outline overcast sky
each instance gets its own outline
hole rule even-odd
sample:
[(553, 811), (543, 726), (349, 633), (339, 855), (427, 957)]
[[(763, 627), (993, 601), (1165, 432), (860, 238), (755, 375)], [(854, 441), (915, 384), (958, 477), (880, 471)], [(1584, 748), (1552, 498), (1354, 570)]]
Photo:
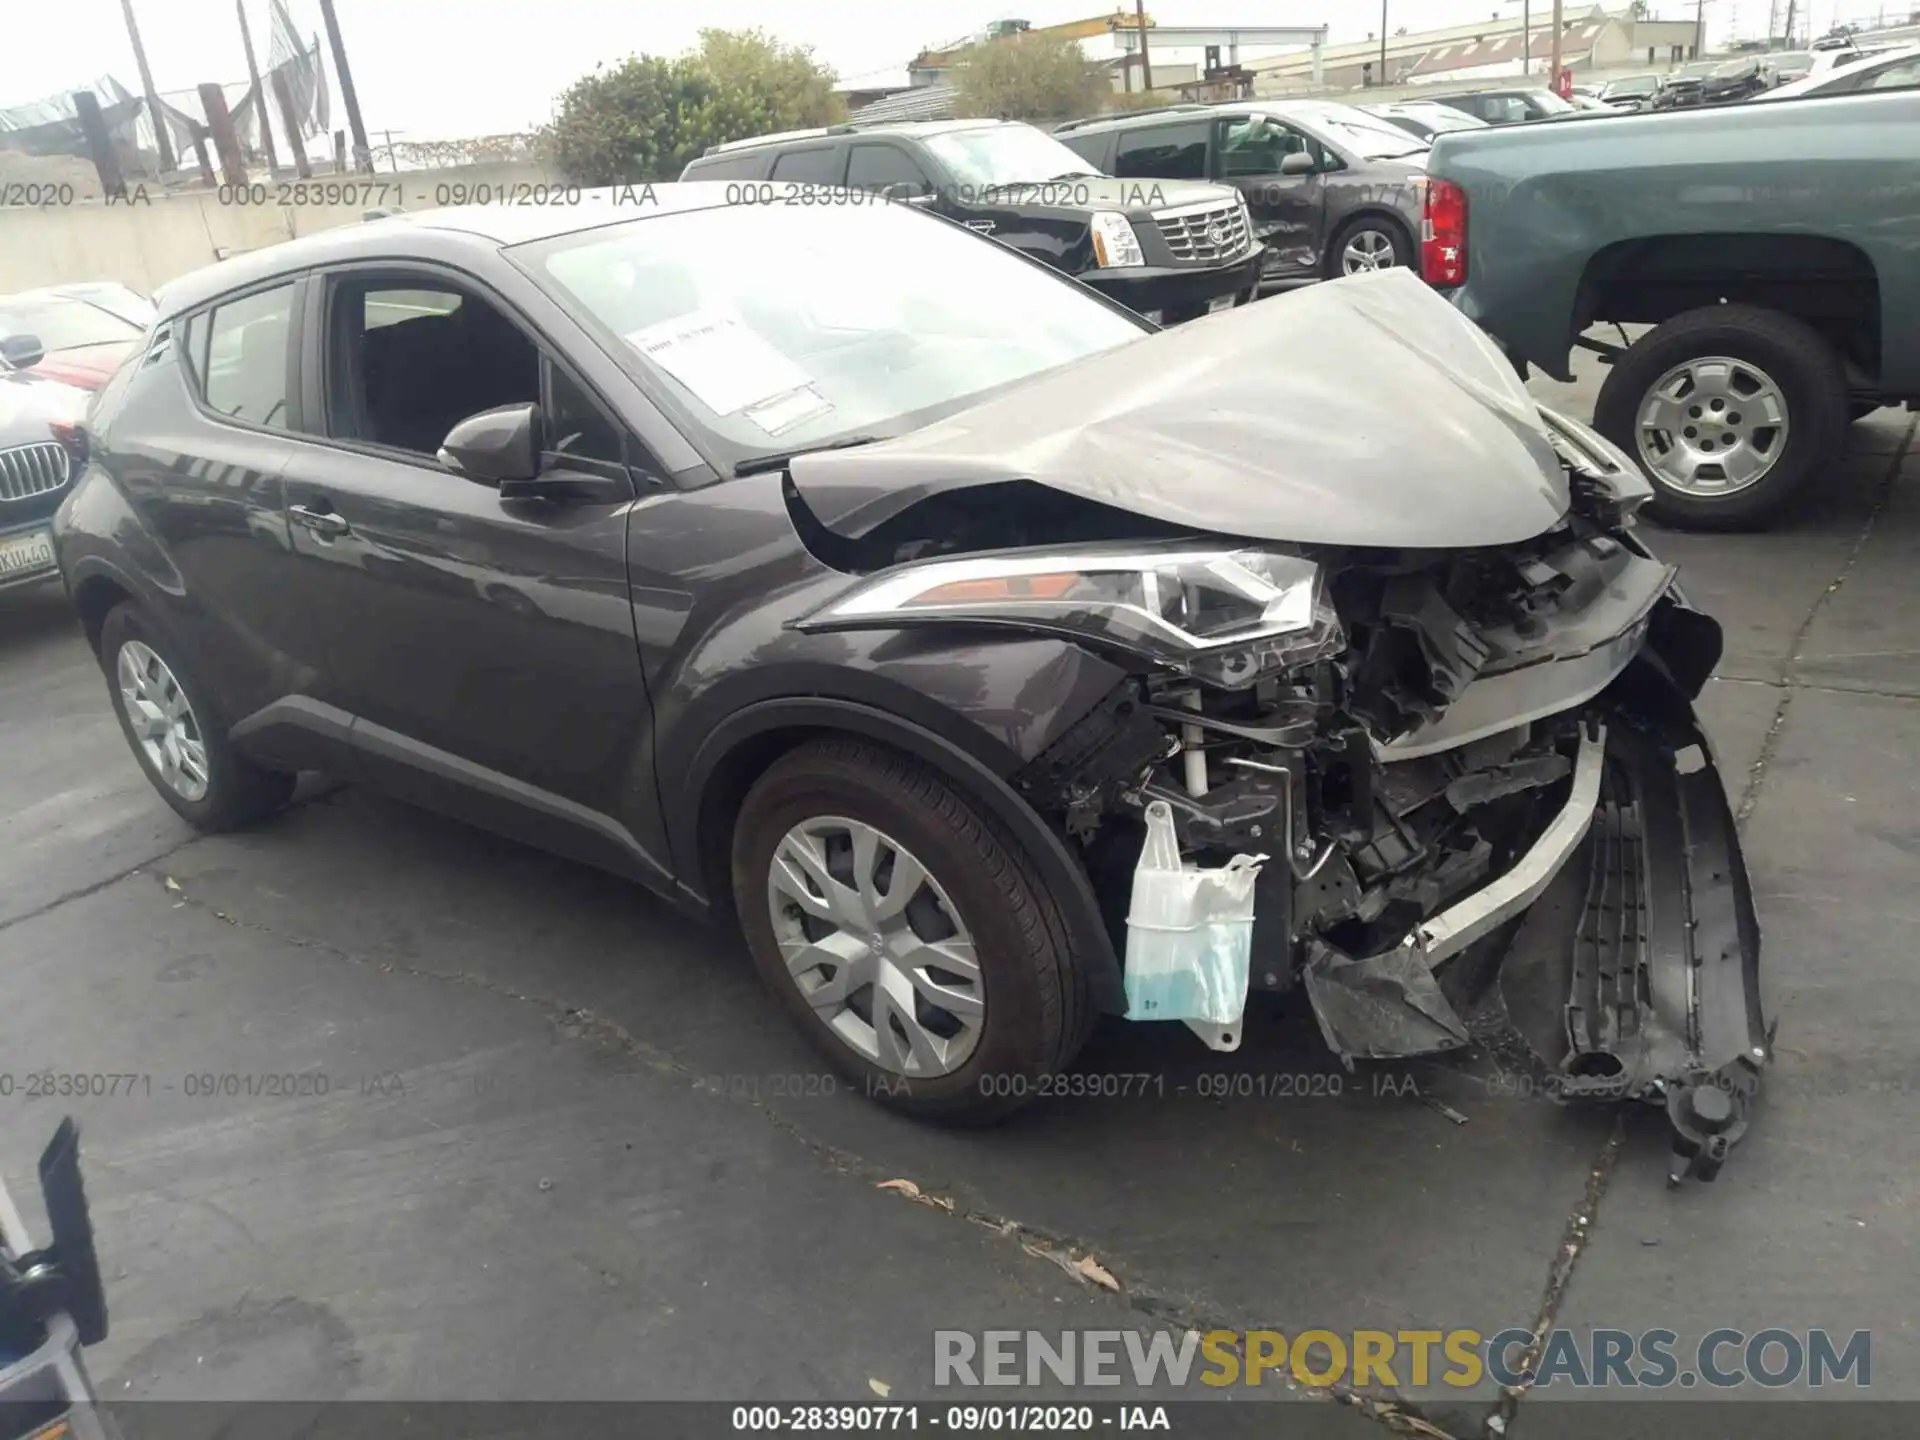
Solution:
[[(670, 54), (693, 45), (700, 26), (761, 27), (790, 42), (807, 44), (844, 78), (899, 67), (921, 48), (959, 38), (995, 19), (1017, 16), (1039, 25), (1101, 14), (1115, 0), (932, 0), (932, 4), (861, 0), (698, 0), (672, 5), (656, 0), (335, 0), (368, 129), (423, 139), (518, 131), (548, 118), (555, 95), (599, 61), (616, 61), (635, 51)], [(37, 99), (109, 74), (135, 90), (139, 80), (117, 0), (7, 0), (6, 41), (0, 48), (0, 106)], [(204, 80), (243, 81), (245, 70), (233, 0), (132, 0), (159, 89), (187, 89)], [(1159, 24), (1330, 24), (1334, 42), (1363, 39), (1379, 25), (1379, 9), (1369, 0), (1149, 0), (1148, 11)], [(1518, 11), (1520, 0), (1387, 0), (1391, 28), (1423, 29)], [(1763, 30), (1769, 0), (1707, 0), (1710, 41), (1737, 24), (1742, 34)], [(1821, 29), (1837, 7), (1849, 18), (1874, 14), (1873, 0), (1811, 0)], [(264, 65), (268, 33), (267, 0), (244, 0), (258, 57)], [(302, 32), (320, 30), (318, 0), (288, 0)], [(1694, 0), (1655, 0), (1655, 14), (1691, 19)], [(1529, 0), (1535, 16), (1550, 14), (1551, 0)]]

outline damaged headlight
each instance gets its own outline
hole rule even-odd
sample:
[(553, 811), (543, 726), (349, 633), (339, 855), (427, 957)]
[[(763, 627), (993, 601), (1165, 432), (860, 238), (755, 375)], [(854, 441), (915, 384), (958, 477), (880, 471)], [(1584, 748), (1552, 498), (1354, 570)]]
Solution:
[(803, 622), (802, 629), (826, 629), (939, 620), (998, 623), (1052, 631), (1117, 645), (1178, 672), (1224, 688), (1243, 688), (1287, 669), (1337, 653), (1344, 641), (1315, 563), (1294, 555), (1257, 549), (1108, 549), (966, 557), (913, 564), (875, 577)]

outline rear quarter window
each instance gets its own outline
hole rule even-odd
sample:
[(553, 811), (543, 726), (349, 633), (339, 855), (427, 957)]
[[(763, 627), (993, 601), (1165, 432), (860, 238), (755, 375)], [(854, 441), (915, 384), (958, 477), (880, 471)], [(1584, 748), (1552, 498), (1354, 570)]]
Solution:
[(699, 157), (690, 162), (682, 172), (681, 179), (709, 181), (756, 180), (763, 178), (768, 159), (767, 152), (748, 151)]
[(816, 184), (839, 184), (844, 175), (844, 158), (840, 146), (829, 146), (789, 150), (779, 155), (772, 168), (770, 178), (774, 180)]

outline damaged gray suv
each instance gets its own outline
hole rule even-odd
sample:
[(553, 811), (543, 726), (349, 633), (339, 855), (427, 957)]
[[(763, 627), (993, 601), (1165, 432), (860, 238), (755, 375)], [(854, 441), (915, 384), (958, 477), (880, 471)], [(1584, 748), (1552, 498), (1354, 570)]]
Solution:
[(1586, 427), (1537, 407), (1493, 345), (1408, 272), (1356, 277), (1163, 332), (1033, 260), (913, 208), (859, 203), (729, 206), (724, 186), (684, 185), (563, 210), (480, 208), (387, 218), (246, 254), (168, 286), (143, 357), (120, 372), (89, 418), (84, 469), (56, 518), (57, 558), (136, 760), (179, 814), (210, 829), (259, 819), (288, 798), (297, 769), (320, 768), (624, 874), (693, 912), (733, 916), (770, 990), (829, 1060), (883, 1101), (930, 1118), (998, 1115), (1070, 1063), (1099, 1013), (1187, 1022), (1168, 1041), (1237, 1048), (1248, 995), (1301, 991), (1348, 1062), (1461, 1049), (1486, 1015), (1522, 1034), (1559, 1095), (1664, 1105), (1685, 1171), (1711, 1177), (1740, 1135), (1771, 1044), (1758, 990), (1758, 932), (1731, 811), (1692, 707), (1722, 644), (1632, 528), (1649, 488), (1628, 459)]

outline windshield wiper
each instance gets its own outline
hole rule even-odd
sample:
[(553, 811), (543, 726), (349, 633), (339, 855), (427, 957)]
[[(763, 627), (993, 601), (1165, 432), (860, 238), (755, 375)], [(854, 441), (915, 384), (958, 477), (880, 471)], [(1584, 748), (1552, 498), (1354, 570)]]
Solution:
[(739, 477), (785, 469), (793, 459), (803, 455), (856, 447), (876, 442), (887, 437), (869, 434), (859, 434), (809, 447), (803, 447), (790, 451), (751, 457), (736, 464), (732, 472), (735, 477)]

